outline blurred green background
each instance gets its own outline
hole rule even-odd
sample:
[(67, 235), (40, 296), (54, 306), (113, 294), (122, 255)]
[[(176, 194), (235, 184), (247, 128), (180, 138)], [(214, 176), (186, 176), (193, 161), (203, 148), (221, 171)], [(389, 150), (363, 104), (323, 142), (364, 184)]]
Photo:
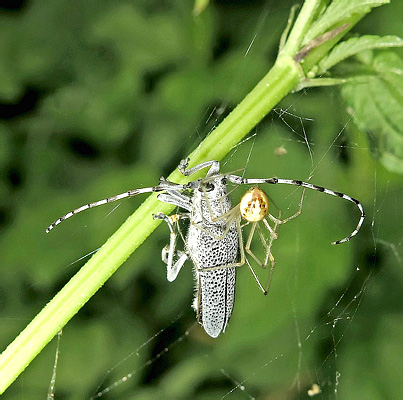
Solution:
[[(56, 383), (56, 399), (86, 399), (134, 371), (133, 377), (103, 396), (108, 399), (246, 399), (306, 399), (313, 384), (321, 386), (320, 399), (398, 399), (403, 391), (401, 380), (401, 308), (402, 182), (401, 176), (388, 172), (370, 156), (366, 136), (355, 127), (336, 87), (303, 91), (289, 96), (224, 161), (224, 172), (246, 168), (244, 176), (306, 179), (312, 174), (311, 182), (360, 198), (368, 215), (360, 234), (347, 244), (331, 247), (330, 242), (344, 237), (355, 228), (359, 215), (353, 204), (315, 192), (306, 193), (302, 216), (282, 227), (273, 248), (277, 266), (269, 294), (264, 298), (246, 267), (239, 269), (234, 312), (226, 332), (214, 341), (197, 325), (191, 305), (194, 288), (191, 265), (187, 263), (174, 283), (168, 283), (160, 249), (168, 242), (168, 228), (162, 225), (65, 327), (61, 338)], [(166, 176), (215, 127), (269, 69), (275, 60), (279, 38), (286, 24), (292, 1), (213, 1), (199, 17), (192, 14), (193, 1), (24, 1), (13, 6), (3, 1), (0, 17), (0, 172), (0, 349), (4, 349), (84, 263), (87, 254), (97, 249), (145, 198), (135, 198), (88, 211), (65, 222), (47, 236), (44, 229), (56, 218), (75, 207), (130, 189), (157, 184), (159, 176)], [(44, 399), (48, 391), (57, 344), (54, 339), (5, 393), (4, 399)], [(376, 9), (354, 29), (361, 34), (401, 34), (402, 3), (394, 0), (391, 5)], [(301, 191), (292, 187), (268, 187), (269, 196), (286, 217), (297, 210)], [(281, 156), (274, 154), (281, 146), (287, 151)], [(242, 189), (234, 192), (234, 202), (242, 193)]]

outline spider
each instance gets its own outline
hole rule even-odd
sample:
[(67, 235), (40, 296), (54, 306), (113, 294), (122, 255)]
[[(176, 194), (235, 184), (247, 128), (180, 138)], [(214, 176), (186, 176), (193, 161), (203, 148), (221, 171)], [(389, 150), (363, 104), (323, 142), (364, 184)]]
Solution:
[[(233, 208), (227, 191), (227, 182), (237, 185), (286, 184), (311, 189), (348, 200), (356, 205), (360, 212), (360, 218), (354, 231), (344, 238), (331, 244), (339, 244), (348, 241), (359, 232), (364, 220), (365, 214), (361, 203), (350, 196), (302, 181), (276, 178), (256, 179), (247, 179), (236, 175), (220, 173), (220, 165), (218, 161), (207, 161), (188, 169), (189, 157), (180, 163), (178, 169), (185, 176), (190, 176), (203, 169), (209, 167), (206, 177), (183, 184), (178, 184), (161, 178), (159, 184), (155, 186), (131, 190), (102, 200), (86, 204), (60, 217), (46, 229), (47, 233), (63, 221), (87, 209), (144, 193), (161, 192), (157, 197), (160, 201), (178, 206), (186, 211), (168, 216), (162, 213), (156, 214), (152, 218), (166, 221), (170, 231), (169, 243), (162, 251), (162, 259), (167, 265), (167, 278), (170, 282), (175, 280), (180, 270), (188, 258), (193, 262), (196, 290), (193, 306), (196, 312), (197, 319), (208, 335), (215, 338), (225, 330), (232, 313), (234, 302), (236, 274), (236, 268), (247, 264), (262, 292), (267, 295), (274, 269), (275, 261), (271, 251), (272, 243), (277, 237), (278, 226), (285, 223), (298, 216), (301, 212), (304, 192), (301, 199), (299, 210), (293, 215), (285, 219), (281, 219), (281, 212), (276, 218), (268, 212), (269, 200), (262, 188), (255, 186), (246, 191), (238, 205)], [(271, 267), (267, 284), (263, 286), (260, 282), (245, 253), (252, 257), (264, 269), (270, 260)], [(188, 220), (189, 224), (184, 242), (185, 246), (184, 250), (176, 250), (176, 244), (178, 235), (175, 228), (180, 220)], [(265, 256), (262, 262), (249, 248), (256, 231), (265, 249)], [(252, 225), (245, 244), (242, 233), (242, 220)], [(265, 238), (259, 224), (261, 220), (270, 238)]]

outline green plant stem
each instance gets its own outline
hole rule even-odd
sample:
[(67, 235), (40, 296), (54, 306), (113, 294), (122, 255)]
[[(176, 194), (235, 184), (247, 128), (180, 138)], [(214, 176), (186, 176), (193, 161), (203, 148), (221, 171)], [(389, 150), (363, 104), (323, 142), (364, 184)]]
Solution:
[(315, 17), (318, 10), (321, 5), (321, 0), (306, 0), (303, 5), (296, 21), (292, 29), (285, 45), (282, 50), (282, 54), (293, 56), (299, 51), (302, 42), (312, 22)]
[[(3, 393), (6, 389), (27, 366), (30, 362), (42, 349), (63, 327), (148, 236), (157, 227), (160, 222), (152, 219), (151, 214), (160, 212), (169, 213), (175, 206), (159, 202), (154, 193), (127, 220), (104, 245), (45, 307), (7, 348), (0, 356), (0, 393)], [(283, 98), (296, 87), (302, 77), (300, 68), (291, 57), (279, 57), (272, 69), (214, 131), (203, 142), (190, 156), (192, 165), (208, 160), (215, 159), (220, 160)], [(189, 180), (175, 170), (169, 177), (170, 180), (181, 183)]]

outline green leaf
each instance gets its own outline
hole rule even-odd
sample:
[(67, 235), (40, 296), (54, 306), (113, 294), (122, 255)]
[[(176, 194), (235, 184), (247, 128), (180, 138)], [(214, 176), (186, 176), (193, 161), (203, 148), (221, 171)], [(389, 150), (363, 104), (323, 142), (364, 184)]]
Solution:
[(399, 56), (391, 51), (385, 51), (372, 58), (368, 67), (372, 68), (373, 74), (359, 77), (351, 80), (342, 87), (342, 95), (349, 107), (349, 111), (358, 128), (367, 134), (373, 156), (379, 159), (387, 170), (403, 174), (403, 115), (402, 111), (403, 105), (403, 63)]
[(371, 11), (372, 8), (387, 4), (391, 1), (388, 0), (335, 0), (329, 5), (324, 13), (312, 24), (311, 28), (306, 35), (303, 42), (303, 46), (315, 38), (329, 30), (336, 25), (346, 22), (347, 19), (355, 14), (365, 14)]
[(351, 38), (335, 46), (328, 56), (321, 60), (319, 64), (319, 74), (323, 73), (341, 61), (356, 54), (365, 50), (376, 49), (390, 47), (403, 47), (403, 41), (400, 37), (394, 36), (386, 36), (382, 37), (374, 35), (366, 35), (364, 36)]

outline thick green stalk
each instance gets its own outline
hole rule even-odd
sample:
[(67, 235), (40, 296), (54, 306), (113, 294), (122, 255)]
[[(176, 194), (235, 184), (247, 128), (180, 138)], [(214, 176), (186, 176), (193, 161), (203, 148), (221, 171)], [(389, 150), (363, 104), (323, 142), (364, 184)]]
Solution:
[[(0, 356), (0, 394), (4, 392), (7, 388), (28, 365), (31, 361), (42, 349), (64, 326), (161, 222), (151, 219), (151, 214), (161, 212), (168, 213), (172, 211), (173, 206), (158, 201), (153, 193), (104, 245), (45, 307), (8, 347)], [(302, 78), (300, 68), (291, 57), (281, 56), (270, 71), (232, 112), (228, 116), (203, 142), (190, 156), (192, 165), (208, 160), (215, 159), (220, 160), (283, 98), (296, 87)], [(184, 182), (188, 179), (176, 171), (169, 176), (170, 180), (177, 182)]]

